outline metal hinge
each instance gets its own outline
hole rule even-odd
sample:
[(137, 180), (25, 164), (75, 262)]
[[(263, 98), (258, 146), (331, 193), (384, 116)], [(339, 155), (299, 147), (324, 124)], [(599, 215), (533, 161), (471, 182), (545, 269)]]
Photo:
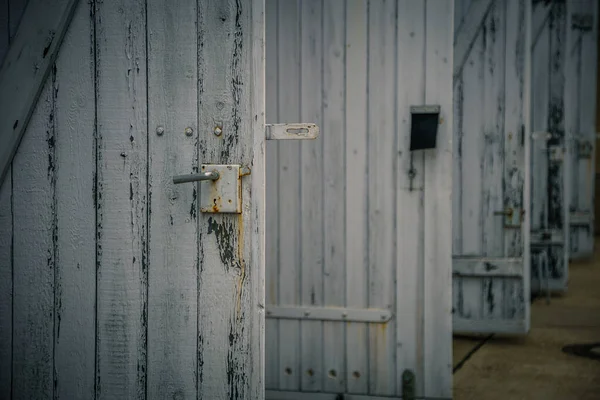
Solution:
[(578, 158), (583, 159), (588, 159), (592, 157), (593, 148), (592, 143), (586, 140), (581, 140), (577, 142), (577, 154)]

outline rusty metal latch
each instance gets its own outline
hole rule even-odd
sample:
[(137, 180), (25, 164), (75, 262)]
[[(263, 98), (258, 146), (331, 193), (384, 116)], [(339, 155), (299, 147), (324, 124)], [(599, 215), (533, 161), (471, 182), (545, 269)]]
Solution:
[(285, 124), (266, 124), (265, 126), (266, 140), (309, 140), (316, 139), (319, 135), (319, 127), (313, 123), (289, 123)]
[(520, 228), (522, 223), (524, 214), (525, 214), (525, 210), (521, 209), (506, 208), (508, 209), (500, 211), (495, 211), (494, 214), (495, 215), (505, 216), (504, 228)]
[(200, 211), (204, 213), (242, 213), (241, 177), (249, 173), (241, 173), (244, 169), (239, 165), (224, 165), (202, 164), (200, 173), (195, 174), (174, 176), (173, 183), (200, 182)]

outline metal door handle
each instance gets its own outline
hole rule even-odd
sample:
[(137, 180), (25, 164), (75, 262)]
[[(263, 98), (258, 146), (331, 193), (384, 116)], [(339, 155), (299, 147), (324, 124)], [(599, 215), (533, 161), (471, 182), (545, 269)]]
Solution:
[(209, 181), (207, 180), (213, 181), (218, 180), (220, 176), (217, 171), (211, 171), (207, 172), (204, 172), (196, 174), (183, 175), (173, 176), (173, 183), (176, 184), (189, 182), (204, 181)]

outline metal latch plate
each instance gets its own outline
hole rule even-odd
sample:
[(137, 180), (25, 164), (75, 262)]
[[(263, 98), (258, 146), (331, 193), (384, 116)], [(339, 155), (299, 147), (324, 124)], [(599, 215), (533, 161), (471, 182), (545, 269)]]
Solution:
[(589, 226), (592, 222), (592, 220), (591, 213), (583, 211), (571, 211), (570, 214), (570, 218), (569, 225), (572, 226)]
[(267, 140), (309, 140), (316, 139), (319, 135), (319, 127), (313, 123), (286, 123), (284, 124), (267, 124), (265, 127)]
[(200, 166), (202, 172), (206, 172), (215, 171), (219, 173), (219, 179), (212, 181), (200, 181), (200, 211), (206, 213), (242, 213), (240, 165), (222, 165), (204, 164)]

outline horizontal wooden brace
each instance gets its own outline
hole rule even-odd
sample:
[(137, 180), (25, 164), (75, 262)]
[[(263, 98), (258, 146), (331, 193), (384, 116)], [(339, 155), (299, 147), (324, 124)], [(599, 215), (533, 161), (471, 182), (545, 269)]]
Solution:
[(560, 246), (564, 245), (564, 233), (560, 230), (543, 230), (541, 231), (532, 231), (531, 233), (530, 240), (531, 246), (537, 247), (542, 246)]
[(488, 277), (492, 276), (505, 277), (523, 277), (523, 258), (502, 258), (461, 256), (453, 257), (452, 271), (454, 275), (461, 276), (473, 276)]
[[(304, 392), (288, 391), (270, 390), (266, 390), (265, 397), (266, 400), (337, 400), (343, 397), (343, 400), (401, 400), (401, 397), (385, 396), (350, 394), (328, 393)], [(450, 398), (442, 397), (427, 397), (417, 396), (412, 399), (419, 400), (451, 400)]]
[(319, 135), (319, 127), (313, 123), (290, 123), (286, 124), (265, 124), (266, 138), (268, 140), (309, 140), (316, 139)]
[(592, 224), (592, 220), (591, 213), (589, 212), (581, 211), (577, 211), (575, 212), (571, 212), (570, 214), (570, 218), (569, 225), (572, 226), (588, 226)]
[(284, 307), (280, 306), (266, 305), (266, 318), (291, 319), (340, 321), (357, 322), (384, 323), (390, 320), (392, 316), (391, 311), (386, 309), (375, 309), (371, 308), (359, 309), (336, 307), (314, 307), (290, 306)]

